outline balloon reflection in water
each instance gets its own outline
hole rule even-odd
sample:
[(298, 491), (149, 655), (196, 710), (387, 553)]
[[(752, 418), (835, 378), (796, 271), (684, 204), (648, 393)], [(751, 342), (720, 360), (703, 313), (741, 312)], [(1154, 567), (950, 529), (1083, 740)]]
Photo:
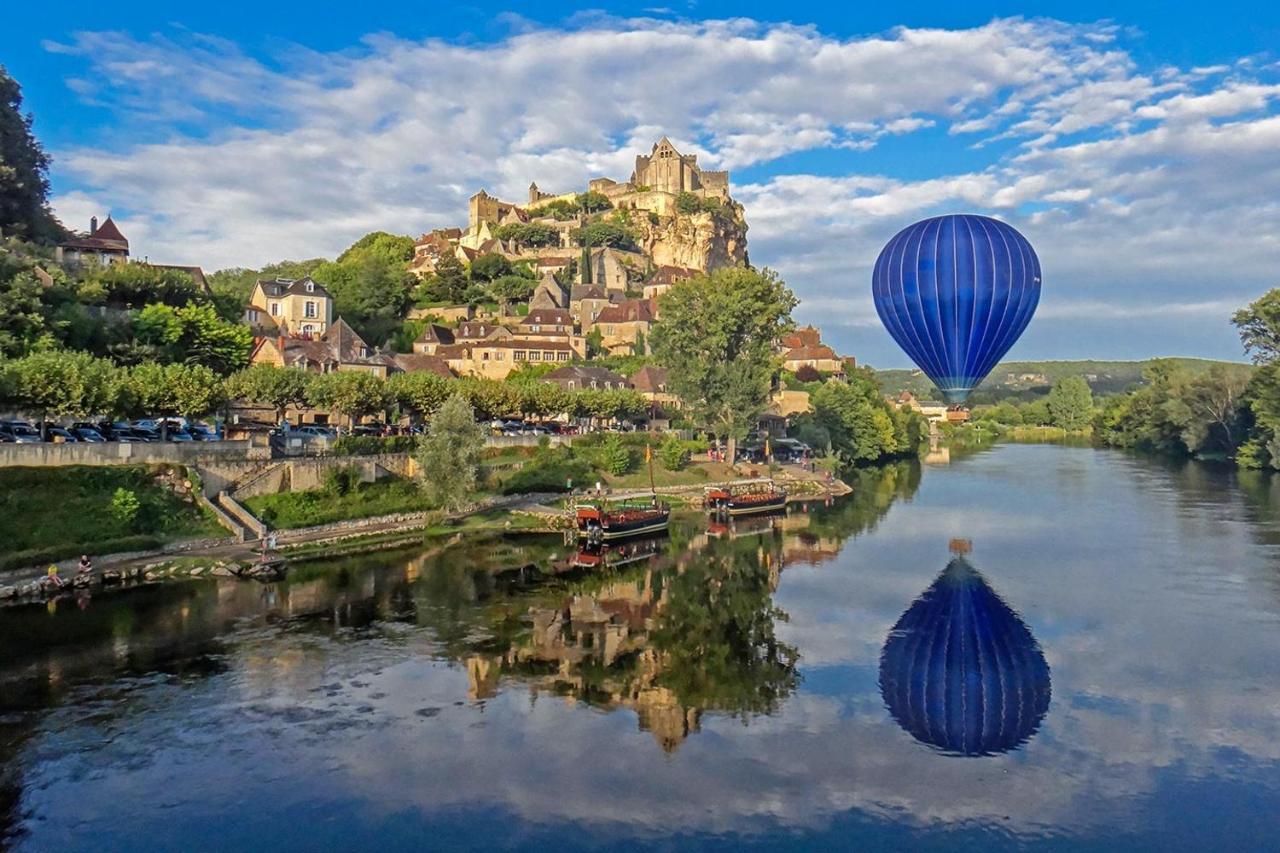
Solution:
[(1050, 671), (1042, 651), (1024, 622), (995, 592), (963, 556), (956, 556), (925, 593), (903, 614), (888, 636), (881, 658), (880, 685), (884, 701), (897, 723), (916, 739), (952, 754), (978, 756), (1007, 752), (1027, 741), (1037, 730), (1050, 704)]

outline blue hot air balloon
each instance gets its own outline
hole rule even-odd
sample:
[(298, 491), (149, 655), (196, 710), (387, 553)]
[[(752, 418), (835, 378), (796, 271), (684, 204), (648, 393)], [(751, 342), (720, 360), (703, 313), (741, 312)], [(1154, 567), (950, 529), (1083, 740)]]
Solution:
[(873, 273), (873, 297), (880, 319), (896, 342), (934, 382), (949, 402), (961, 403), (1023, 333), (1038, 305), (1041, 283), (1040, 262), (1028, 241), (1010, 225), (988, 217), (968, 214), (939, 216), (915, 223), (893, 237), (878, 256)]
[(1021, 745), (1035, 733), (1049, 706), (1051, 692), (1049, 668), (1042, 651), (1026, 625), (962, 556), (955, 557), (929, 589), (904, 613), (890, 633), (880, 659), (880, 685), (882, 696), (894, 720), (915, 739), (951, 754), (973, 756), (1000, 754)]

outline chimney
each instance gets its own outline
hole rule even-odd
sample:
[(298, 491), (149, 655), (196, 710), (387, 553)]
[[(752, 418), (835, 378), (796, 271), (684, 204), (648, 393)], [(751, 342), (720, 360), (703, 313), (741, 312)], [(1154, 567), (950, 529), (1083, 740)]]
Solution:
[(282, 359), (285, 351), (285, 337), (283, 334), (278, 337), (277, 343)]
[(98, 228), (98, 220), (96, 216), (92, 216), (90, 222), (90, 228), (89, 235), (92, 236), (95, 234)]

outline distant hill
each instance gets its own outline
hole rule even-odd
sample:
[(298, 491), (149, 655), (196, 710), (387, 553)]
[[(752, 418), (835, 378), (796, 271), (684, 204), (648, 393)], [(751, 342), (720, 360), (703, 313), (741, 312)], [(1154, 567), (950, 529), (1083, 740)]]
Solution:
[[(1174, 362), (1178, 367), (1193, 371), (1204, 371), (1215, 365), (1246, 372), (1253, 369), (1250, 364), (1192, 358), (1170, 358), (1139, 361), (1017, 361), (999, 363), (970, 397), (970, 404), (982, 404), (1012, 397), (1027, 399), (1047, 393), (1054, 382), (1069, 376), (1084, 376), (1097, 396), (1122, 393), (1142, 383), (1144, 370), (1157, 360)], [(931, 381), (918, 369), (891, 369), (874, 371), (886, 394), (896, 394), (907, 389), (920, 400), (939, 400), (941, 396)]]

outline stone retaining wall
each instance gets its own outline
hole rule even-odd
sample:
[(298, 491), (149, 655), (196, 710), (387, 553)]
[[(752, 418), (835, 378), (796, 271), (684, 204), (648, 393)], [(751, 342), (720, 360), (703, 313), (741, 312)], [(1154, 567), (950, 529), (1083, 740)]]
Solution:
[(269, 458), (269, 448), (251, 446), (250, 441), (217, 441), (219, 442), (78, 443), (0, 444), (0, 466), (50, 467), (79, 465), (102, 466), (141, 464), (167, 464), (210, 466), (223, 462), (233, 462)]

